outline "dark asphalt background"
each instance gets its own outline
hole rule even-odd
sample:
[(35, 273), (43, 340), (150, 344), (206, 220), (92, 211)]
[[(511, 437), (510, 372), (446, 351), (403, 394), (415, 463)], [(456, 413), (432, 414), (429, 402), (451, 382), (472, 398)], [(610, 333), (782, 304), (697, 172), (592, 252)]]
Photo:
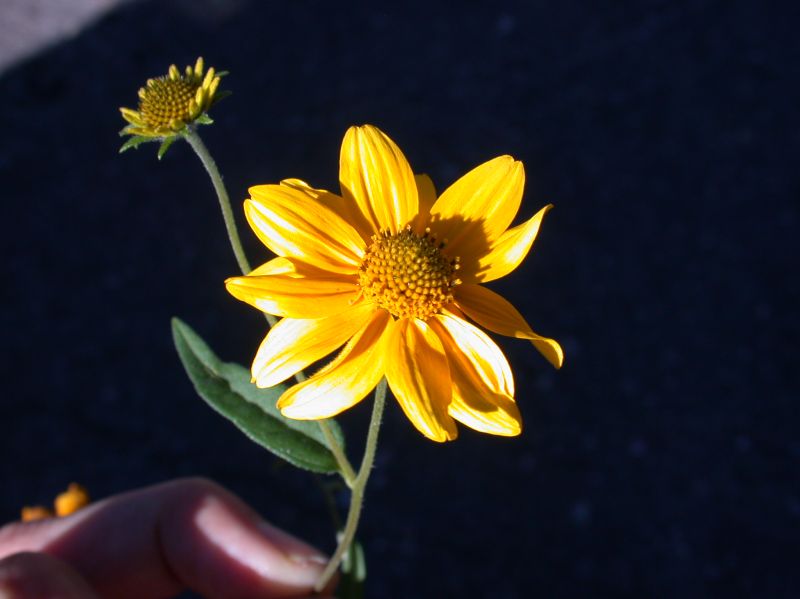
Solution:
[[(325, 506), (311, 477), (277, 465), (194, 395), (172, 347), (169, 318), (178, 314), (200, 332), (224, 358), (248, 363), (265, 331), (259, 314), (228, 296), (221, 282), (236, 271), (210, 184), (187, 145), (176, 145), (160, 164), (153, 144), (118, 157), (119, 105), (135, 106), (137, 88), (147, 79), (204, 54), (209, 64), (232, 71), (225, 83), (235, 94), (212, 111), (217, 123), (202, 132), (239, 204), (248, 186), (294, 176), (336, 190), (339, 143), (348, 125), (367, 122), (380, 126), (401, 145), (416, 171), (429, 173), (440, 189), (481, 161), (507, 152), (524, 161), (528, 178), (521, 219), (549, 201), (555, 204), (524, 267), (492, 287), (510, 297), (537, 330), (563, 342), (567, 365), (557, 373), (524, 341), (501, 340), (514, 369), (526, 429), (519, 439), (499, 439), (462, 430), (459, 441), (441, 447), (422, 438), (391, 403), (360, 531), (369, 555), (369, 597), (797, 597), (800, 512), (798, 409), (798, 98), (790, 82), (798, 73), (797, 26), (780, 4), (740, 0), (679, 2), (462, 3), (458, 9), (417, 1), (396, 9), (317, 2), (184, 2), (137, 3), (112, 13), (83, 34), (7, 71), (0, 80), (0, 188), (3, 197), (0, 440), (0, 517), (13, 520), (21, 504), (46, 501), (75, 479), (99, 497), (185, 474), (213, 477), (251, 502), (273, 521), (330, 551), (334, 548)], [(367, 402), (342, 417), (354, 459), (359, 455), (369, 409)], [(252, 235), (244, 233), (254, 263), (267, 257)]]

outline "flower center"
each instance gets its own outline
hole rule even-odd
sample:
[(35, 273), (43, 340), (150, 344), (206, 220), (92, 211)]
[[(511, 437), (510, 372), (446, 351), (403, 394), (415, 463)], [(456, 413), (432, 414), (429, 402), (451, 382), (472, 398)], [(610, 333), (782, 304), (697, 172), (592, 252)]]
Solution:
[(143, 119), (148, 125), (158, 128), (173, 127), (177, 122), (191, 120), (190, 105), (195, 98), (201, 84), (182, 78), (175, 79), (163, 78), (157, 78), (149, 81), (147, 86), (140, 93), (139, 111)]
[(409, 226), (401, 232), (393, 235), (387, 231), (373, 235), (359, 272), (359, 282), (363, 295), (398, 318), (415, 317), (424, 320), (435, 314), (446, 304), (453, 301), (452, 288), (461, 281), (453, 276), (459, 268), (459, 258), (449, 259), (440, 251), (446, 243), (438, 243), (427, 228), (422, 236), (414, 233)]

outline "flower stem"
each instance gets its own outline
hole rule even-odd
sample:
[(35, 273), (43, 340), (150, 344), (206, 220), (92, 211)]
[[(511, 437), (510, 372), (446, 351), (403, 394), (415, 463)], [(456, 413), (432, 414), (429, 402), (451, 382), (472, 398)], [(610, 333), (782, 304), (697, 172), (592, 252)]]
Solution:
[(340, 469), (341, 475), (349, 489), (353, 488), (357, 477), (354, 470), (341, 447), (334, 436), (330, 427), (326, 420), (318, 420), (318, 425), (321, 430), (329, 448), (334, 456)]
[[(231, 246), (242, 274), (247, 275), (252, 270), (243, 248), (231, 207), (230, 200), (221, 175), (213, 158), (197, 132), (193, 128), (188, 128), (185, 138), (197, 155), (208, 173), (217, 195)], [(326, 421), (320, 419), (318, 423), (328, 445), (336, 460), (343, 478), (348, 487), (352, 488), (356, 479), (356, 475), (343, 450), (338, 443)], [(278, 321), (273, 315), (264, 313), (271, 329)], [(296, 376), (299, 382), (305, 379), (305, 375), (301, 372)]]
[(353, 485), (350, 505), (344, 530), (337, 549), (314, 587), (317, 592), (321, 591), (327, 584), (338, 568), (352, 544), (357, 529), (363, 502), (365, 488), (373, 465), (377, 446), (378, 434), (380, 429), (387, 391), (387, 385), (385, 377), (377, 386), (364, 454), (358, 474)]
[(230, 200), (219, 171), (214, 160), (196, 131), (189, 128), (185, 138), (197, 155), (208, 173), (217, 195), (231, 246), (241, 271), (245, 275), (252, 271), (242, 246), (231, 207)]

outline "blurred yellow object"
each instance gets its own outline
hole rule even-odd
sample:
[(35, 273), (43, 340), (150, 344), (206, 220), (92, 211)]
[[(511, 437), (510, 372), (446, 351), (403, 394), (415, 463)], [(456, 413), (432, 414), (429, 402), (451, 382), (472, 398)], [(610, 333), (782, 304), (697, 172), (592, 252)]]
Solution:
[(90, 500), (87, 490), (82, 486), (76, 483), (71, 483), (66, 491), (58, 495), (54, 502), (55, 514), (60, 517), (69, 515), (79, 510), (89, 504)]
[(21, 511), (21, 520), (24, 522), (46, 519), (54, 516), (53, 512), (49, 509), (43, 506), (24, 506)]

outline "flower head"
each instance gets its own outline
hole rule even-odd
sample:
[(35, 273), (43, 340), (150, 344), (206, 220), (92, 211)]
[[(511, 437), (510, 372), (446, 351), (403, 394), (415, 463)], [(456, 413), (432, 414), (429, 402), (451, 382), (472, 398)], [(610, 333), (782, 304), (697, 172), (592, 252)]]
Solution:
[(129, 123), (119, 134), (134, 136), (122, 149), (137, 145), (134, 141), (143, 142), (169, 139), (179, 134), (188, 126), (196, 123), (207, 124), (211, 122), (206, 113), (217, 102), (227, 94), (218, 90), (221, 78), (226, 73), (219, 73), (212, 67), (205, 71), (203, 59), (199, 57), (194, 66), (188, 66), (182, 74), (174, 64), (170, 66), (167, 75), (148, 80), (138, 93), (139, 98), (138, 109), (119, 108), (123, 118)]
[(384, 376), (405, 414), (421, 433), (438, 442), (457, 438), (456, 421), (482, 432), (511, 436), (521, 432), (521, 418), (514, 399), (514, 381), (508, 362), (500, 349), (476, 324), (498, 334), (530, 340), (553, 365), (560, 368), (564, 356), (558, 342), (535, 334), (518, 311), (501, 296), (481, 285), (514, 271), (528, 253), (549, 205), (521, 225), (509, 228), (520, 206), (524, 182), (523, 164), (503, 155), (473, 169), (436, 197), (433, 184), (426, 175), (414, 175), (401, 150), (382, 132), (373, 126), (351, 127), (344, 137), (340, 159), (341, 196), (314, 188), (296, 179), (252, 187), (245, 205), (246, 218), (260, 240), (278, 256), (249, 274), (225, 281), (229, 293), (265, 312), (284, 317), (265, 337), (252, 364), (252, 377), (259, 387), (274, 386), (344, 345), (335, 358), (312, 377), (287, 389), (277, 403), (285, 417), (317, 420), (333, 416), (363, 399)]

